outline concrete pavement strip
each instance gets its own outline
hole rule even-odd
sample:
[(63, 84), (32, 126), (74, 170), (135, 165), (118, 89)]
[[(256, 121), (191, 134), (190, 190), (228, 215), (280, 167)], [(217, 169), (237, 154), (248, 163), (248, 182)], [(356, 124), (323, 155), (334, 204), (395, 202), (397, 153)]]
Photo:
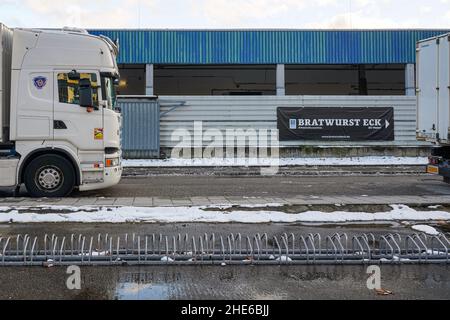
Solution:
[(51, 206), (67, 206), (82, 207), (86, 206), (101, 207), (122, 207), (126, 206), (143, 207), (179, 207), (202, 206), (215, 206), (219, 205), (224, 206), (260, 206), (264, 207), (272, 204), (283, 205), (333, 205), (337, 204), (344, 205), (391, 205), (395, 204), (414, 205), (446, 205), (450, 204), (450, 196), (324, 196), (320, 197), (310, 196), (298, 196), (289, 198), (267, 197), (198, 197), (176, 198), (141, 197), (93, 198), (72, 198), (50, 199), (14, 198), (6, 198), (0, 199), (0, 207), (28, 207)]

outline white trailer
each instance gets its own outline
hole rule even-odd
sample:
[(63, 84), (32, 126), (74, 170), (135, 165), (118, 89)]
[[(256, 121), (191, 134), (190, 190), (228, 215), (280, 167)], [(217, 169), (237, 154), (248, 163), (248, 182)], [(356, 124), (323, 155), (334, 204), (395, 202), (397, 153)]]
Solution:
[(441, 144), (450, 144), (450, 78), (450, 34), (440, 36), (425, 40), (419, 42), (417, 48), (417, 73), (418, 125), (418, 139), (425, 140)]
[(417, 139), (423, 141), (428, 141), (433, 143), (437, 146), (433, 150), (428, 168), (428, 172), (434, 174), (439, 174), (444, 176), (446, 182), (450, 182), (450, 75), (450, 34), (446, 34), (418, 42), (417, 49)]
[(115, 84), (119, 77), (118, 67), (116, 61), (118, 48), (109, 38), (89, 35), (85, 30), (66, 29), (58, 30), (10, 29), (0, 23), (0, 122), (1, 126), (0, 143), (0, 187), (17, 187), (24, 183), (30, 195), (38, 197), (59, 197), (67, 195), (76, 187), (81, 191), (105, 188), (117, 184), (121, 179), (120, 115), (115, 109)]

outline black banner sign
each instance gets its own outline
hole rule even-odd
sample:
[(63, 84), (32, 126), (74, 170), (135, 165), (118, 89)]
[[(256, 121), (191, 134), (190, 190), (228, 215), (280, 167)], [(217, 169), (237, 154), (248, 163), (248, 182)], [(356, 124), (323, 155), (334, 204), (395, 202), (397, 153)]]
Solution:
[(394, 109), (391, 107), (387, 108), (383, 107), (357, 108), (336, 108), (332, 107), (328, 108), (316, 108), (312, 107), (304, 108), (299, 108), (279, 107), (277, 112), (280, 141), (311, 140), (344, 141), (394, 141)]

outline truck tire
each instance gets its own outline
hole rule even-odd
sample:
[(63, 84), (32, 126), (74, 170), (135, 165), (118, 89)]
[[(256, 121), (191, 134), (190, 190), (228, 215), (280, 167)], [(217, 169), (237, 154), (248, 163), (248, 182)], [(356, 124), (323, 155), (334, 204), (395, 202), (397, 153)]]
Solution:
[(36, 158), (29, 163), (25, 169), (24, 174), (24, 182), (29, 194), (33, 197), (64, 197), (71, 193), (75, 185), (75, 173), (72, 165), (68, 160), (61, 156), (57, 155), (43, 155)]

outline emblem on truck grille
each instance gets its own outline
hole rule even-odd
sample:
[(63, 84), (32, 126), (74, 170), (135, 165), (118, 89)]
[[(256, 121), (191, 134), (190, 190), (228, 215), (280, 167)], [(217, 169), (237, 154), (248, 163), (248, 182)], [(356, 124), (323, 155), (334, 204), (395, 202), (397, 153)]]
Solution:
[(38, 76), (33, 79), (34, 86), (38, 89), (40, 90), (44, 88), (47, 82), (47, 78), (42, 76)]

